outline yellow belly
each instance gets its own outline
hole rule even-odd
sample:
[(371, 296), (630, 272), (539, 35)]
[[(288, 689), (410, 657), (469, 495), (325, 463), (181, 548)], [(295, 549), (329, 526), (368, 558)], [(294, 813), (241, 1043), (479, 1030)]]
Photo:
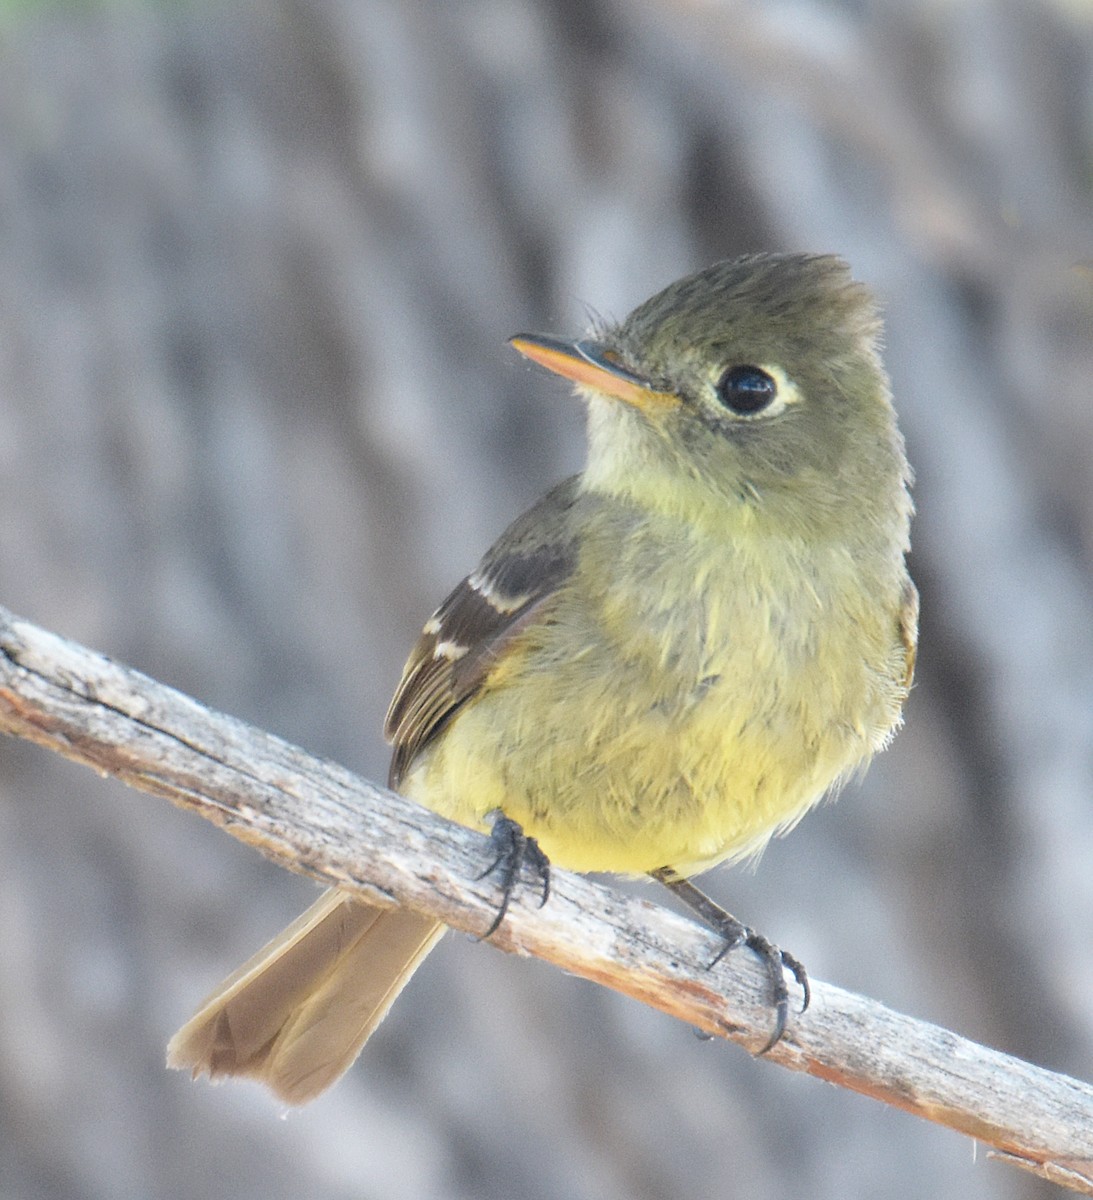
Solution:
[(500, 808), (537, 839), (552, 862), (572, 870), (641, 874), (667, 865), (684, 874), (758, 851), (773, 834), (791, 826), (834, 785), (884, 744), (897, 724), (906, 689), (904, 652), (898, 636), (897, 599), (856, 596), (852, 567), (827, 570), (823, 589), (816, 589), (816, 573), (790, 561), (774, 576), (767, 556), (763, 589), (742, 587), (739, 561), (705, 577), (678, 571), (679, 562), (645, 572), (643, 586), (622, 596), (598, 596), (580, 573), (543, 622), (523, 635), (477, 696), (464, 707), (407, 773), (402, 791), (463, 824), (482, 827), (489, 812)]

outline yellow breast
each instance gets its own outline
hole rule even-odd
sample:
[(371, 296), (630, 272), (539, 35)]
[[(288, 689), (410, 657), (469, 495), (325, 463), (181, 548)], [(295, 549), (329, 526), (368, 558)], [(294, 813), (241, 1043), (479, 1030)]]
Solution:
[(597, 552), (614, 556), (609, 570), (589, 551), (569, 584), (409, 773), (405, 793), (467, 825), (480, 825), (497, 807), (522, 824), (555, 863), (569, 869), (640, 874), (667, 865), (685, 873), (757, 851), (772, 834), (790, 826), (831, 787), (883, 745), (897, 724), (906, 689), (904, 656), (898, 630), (899, 595), (863, 595), (854, 563), (834, 548), (766, 544), (738, 530), (712, 550), (706, 537), (675, 538), (667, 556), (664, 537), (636, 538), (629, 545), (603, 540)]

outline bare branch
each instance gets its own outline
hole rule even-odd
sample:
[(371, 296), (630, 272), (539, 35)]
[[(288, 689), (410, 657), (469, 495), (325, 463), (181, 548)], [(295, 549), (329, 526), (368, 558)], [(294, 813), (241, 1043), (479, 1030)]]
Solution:
[[(483, 835), (453, 824), (408, 801), (70, 641), (0, 611), (0, 728), (202, 815), (285, 867), (358, 892), (372, 902), (405, 904), (472, 934), (488, 928), (498, 900), (489, 881), (476, 881), (490, 853)], [(969, 1042), (946, 1030), (901, 1015), (865, 998), (814, 980), (811, 1009), (792, 1019), (786, 1037), (766, 1056), (773, 1062), (840, 1084), (975, 1137), (1004, 1159), (1078, 1192), (1093, 1195), (1093, 1087)], [(751, 955), (735, 954), (709, 969), (717, 948), (712, 934), (684, 918), (640, 899), (628, 898), (578, 876), (556, 870), (549, 904), (538, 910), (536, 888), (520, 895), (492, 942), (504, 950), (536, 956), (633, 997), (699, 1028), (756, 1050), (768, 1040), (771, 1014), (764, 1000), (764, 974)]]

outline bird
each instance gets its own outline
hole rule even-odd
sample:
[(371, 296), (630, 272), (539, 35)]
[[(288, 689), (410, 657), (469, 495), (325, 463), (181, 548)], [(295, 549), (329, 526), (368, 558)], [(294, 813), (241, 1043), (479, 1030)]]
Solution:
[[(743, 943), (760, 954), (770, 977), (776, 1017), (770, 1047), (786, 1030), (787, 969), (808, 993), (807, 972), (799, 961), (713, 903), (691, 880), (712, 866), (753, 857), (884, 748), (900, 724), (914, 669), (919, 597), (907, 569), (912, 477), (879, 349), (882, 330), (874, 297), (836, 255), (765, 251), (719, 262), (670, 284), (616, 323), (600, 321), (580, 339), (524, 333), (511, 339), (516, 351), (572, 383), (587, 409), (587, 464), (516, 519), (427, 621), (391, 700), (384, 730), (393, 747), (388, 785), (442, 815), (491, 834), (503, 893), (495, 928), (527, 862), (547, 894), (550, 867), (651, 877), (667, 885), (722, 935), (726, 951)], [(304, 1104), (330, 1087), (352, 1063), (445, 927), (433, 918), (402, 907), (379, 909), (334, 888), (218, 987), (169, 1043), (168, 1064), (198, 1074), (256, 1078), (286, 1105)]]

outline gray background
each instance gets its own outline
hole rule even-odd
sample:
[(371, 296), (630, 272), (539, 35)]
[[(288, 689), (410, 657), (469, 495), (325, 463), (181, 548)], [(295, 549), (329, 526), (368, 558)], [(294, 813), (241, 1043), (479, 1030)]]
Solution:
[[(1093, 412), (1088, 391), (1093, 357), (1093, 9), (1077, 0), (902, 0), (725, 6), (688, 0), (244, 0), (230, 4), (25, 4), (0, 8), (0, 603), (375, 778), (385, 773), (381, 715), (420, 622), (514, 514), (582, 460), (581, 412), (562, 387), (519, 361), (504, 339), (519, 329), (579, 332), (589, 306), (615, 317), (683, 272), (749, 248), (841, 251), (885, 299), (890, 367), (918, 479), (914, 563), (924, 602), (920, 671), (902, 735), (866, 779), (746, 869), (707, 876), (708, 889), (831, 980), (1056, 1069), (1093, 1076)], [(0, 743), (0, 1194), (4, 1197), (596, 1197), (1016, 1197), (1052, 1190), (975, 1155), (966, 1139), (763, 1063), (585, 983), (451, 936), (431, 958), (359, 1064), (333, 1093), (286, 1120), (256, 1087), (196, 1085), (162, 1068), (165, 1040), (216, 980), (302, 908), (314, 890), (196, 819), (21, 744)]]

